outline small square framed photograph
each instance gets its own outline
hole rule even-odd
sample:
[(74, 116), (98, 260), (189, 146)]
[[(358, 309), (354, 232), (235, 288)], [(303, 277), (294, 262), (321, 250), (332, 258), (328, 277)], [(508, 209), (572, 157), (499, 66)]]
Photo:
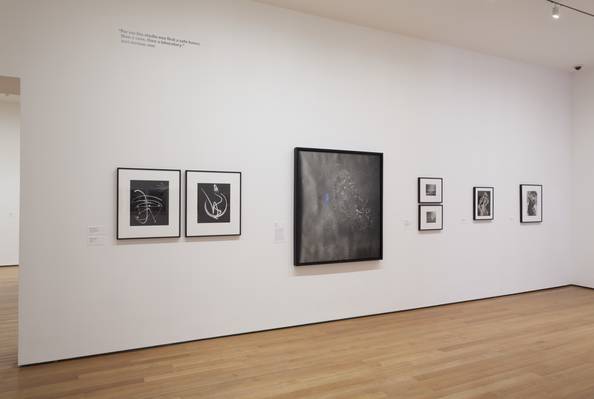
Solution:
[(168, 238), (176, 238), (181, 236), (180, 224), (181, 192), (181, 171), (172, 169), (151, 169), (129, 168), (117, 168), (117, 239)]
[(419, 205), (418, 227), (420, 231), (443, 230), (443, 205)]
[(520, 223), (539, 223), (543, 221), (543, 186), (535, 184), (522, 184), (520, 187)]
[(473, 218), (475, 221), (486, 220), (494, 220), (494, 187), (473, 187)]
[(186, 184), (186, 237), (227, 236), (241, 236), (241, 172), (186, 170), (185, 174)]
[(443, 202), (443, 178), (418, 177), (418, 203), (439, 203)]

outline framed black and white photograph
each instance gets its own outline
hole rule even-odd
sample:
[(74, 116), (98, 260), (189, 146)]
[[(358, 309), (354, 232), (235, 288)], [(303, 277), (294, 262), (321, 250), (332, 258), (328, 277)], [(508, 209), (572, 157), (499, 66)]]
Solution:
[(418, 222), (418, 227), (419, 231), (443, 230), (443, 205), (419, 205)]
[(443, 202), (443, 178), (418, 177), (418, 203), (439, 203)]
[(473, 187), (473, 219), (477, 221), (486, 220), (494, 220), (494, 187)]
[(383, 153), (303, 148), (294, 148), (294, 262), (295, 266), (373, 260), (383, 259)]
[(530, 184), (522, 184), (520, 187), (520, 219), (521, 223), (539, 223), (543, 221), (543, 189), (542, 185)]
[(117, 239), (163, 238), (180, 237), (181, 179), (181, 171), (170, 169), (117, 168)]
[(219, 236), (236, 236), (241, 235), (241, 172), (208, 171), (189, 170), (185, 171), (186, 188), (186, 227), (185, 236), (190, 237)]

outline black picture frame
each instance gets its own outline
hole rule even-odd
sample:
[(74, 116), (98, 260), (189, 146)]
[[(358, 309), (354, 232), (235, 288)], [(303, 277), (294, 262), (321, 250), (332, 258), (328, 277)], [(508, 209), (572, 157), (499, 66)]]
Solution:
[[(543, 192), (543, 185), (539, 184), (520, 184), (519, 189), (520, 211), (520, 223), (525, 224), (542, 223), (544, 219), (543, 216), (544, 215), (543, 200), (544, 195)], [(530, 221), (524, 219), (524, 212), (523, 189), (525, 187), (540, 187), (540, 199), (539, 203), (540, 211), (540, 216), (539, 220)]]
[[(434, 203), (431, 203), (427, 204), (419, 204), (418, 207), (418, 232), (433, 231), (442, 231), (444, 227), (444, 217), (443, 206), (442, 204)], [(440, 224), (439, 228), (422, 228), (422, 220), (423, 208), (427, 208), (425, 207), (436, 207), (440, 208), (441, 223)]]
[[(308, 266), (313, 265), (358, 262), (383, 260), (383, 153), (377, 152), (372, 152), (330, 149), (299, 147), (294, 147), (294, 154), (294, 232), (293, 249), (295, 266)], [(300, 259), (301, 241), (303, 232), (301, 226), (301, 220), (303, 215), (304, 205), (302, 201), (303, 195), (303, 188), (301, 184), (302, 174), (300, 166), (300, 154), (303, 152), (326, 153), (330, 154), (353, 155), (375, 157), (379, 158), (378, 184), (379, 196), (379, 225), (376, 240), (378, 240), (379, 247), (377, 251), (377, 256), (359, 257), (343, 259), (323, 259), (312, 261), (304, 261)]]
[[(241, 236), (242, 232), (242, 191), (243, 179), (242, 172), (238, 171), (224, 171), (202, 170), (185, 170), (184, 176), (185, 178), (184, 182), (185, 188), (185, 209), (184, 207), (185, 215), (185, 230), (184, 228), (185, 237), (191, 238), (196, 237), (228, 237)], [(238, 233), (224, 234), (209, 234), (197, 235), (188, 233), (188, 173), (202, 173), (225, 174), (237, 174), (239, 177), (239, 208), (238, 219), (239, 229)]]
[[(127, 240), (152, 239), (179, 239), (181, 236), (181, 169), (149, 168), (118, 167), (116, 170), (116, 238), (118, 241)], [(119, 194), (120, 186), (120, 171), (144, 171), (167, 172), (177, 172), (178, 186), (178, 213), (177, 217), (178, 221), (178, 231), (177, 235), (153, 236), (125, 237), (120, 237), (120, 198)]]
[[(439, 204), (443, 203), (443, 178), (433, 177), (418, 177), (417, 182), (417, 191), (418, 203), (421, 204)], [(422, 180), (439, 180), (440, 194), (440, 201), (422, 201), (422, 199), (421, 190)]]
[[(493, 221), (495, 213), (494, 198), (494, 187), (480, 186), (476, 186), (478, 187), (473, 187), (473, 221)], [(478, 218), (477, 213), (477, 203), (476, 198), (478, 190), (491, 190), (491, 214), (489, 218)]]

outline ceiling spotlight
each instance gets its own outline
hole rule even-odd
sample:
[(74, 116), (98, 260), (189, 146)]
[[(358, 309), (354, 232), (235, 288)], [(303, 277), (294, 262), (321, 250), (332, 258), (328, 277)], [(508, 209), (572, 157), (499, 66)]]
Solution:
[(553, 5), (552, 17), (555, 19), (559, 19), (560, 17), (560, 11), (558, 3)]
[(594, 17), (594, 12), (590, 12), (573, 7), (558, 0), (543, 0), (553, 5), (552, 16), (556, 20), (560, 18), (560, 9), (562, 8), (576, 12), (589, 17)]

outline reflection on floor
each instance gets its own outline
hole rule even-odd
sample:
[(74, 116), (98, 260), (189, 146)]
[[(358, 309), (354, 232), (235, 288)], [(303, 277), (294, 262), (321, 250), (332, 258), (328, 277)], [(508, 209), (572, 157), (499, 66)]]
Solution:
[(570, 287), (481, 301), (246, 335), (188, 343), (20, 368), (16, 369), (17, 268), (0, 271), (0, 398), (231, 398), (235, 399), (254, 398), (444, 398), (451, 399), (474, 398), (594, 398), (594, 290)]
[[(18, 267), (2, 267), (0, 270), (0, 373), (6, 369), (12, 367), (17, 361), (17, 316), (18, 310), (17, 306), (18, 300)], [(2, 374), (0, 374), (0, 394), (2, 391)]]

